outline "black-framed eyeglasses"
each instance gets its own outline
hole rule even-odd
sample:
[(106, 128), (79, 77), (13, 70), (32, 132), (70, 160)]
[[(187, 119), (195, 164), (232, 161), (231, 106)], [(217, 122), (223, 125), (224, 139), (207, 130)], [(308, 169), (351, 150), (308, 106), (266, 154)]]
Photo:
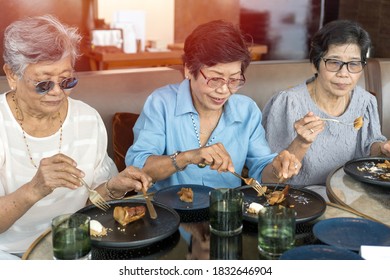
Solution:
[(69, 90), (73, 88), (77, 85), (78, 81), (79, 80), (75, 77), (69, 77), (71, 78), (66, 78), (61, 81), (62, 82), (56, 83), (50, 80), (37, 82), (34, 84), (35, 90), (37, 93), (42, 95), (45, 94), (54, 88), (55, 84), (58, 84), (61, 89), (64, 90)]
[(322, 58), (325, 64), (325, 67), (328, 71), (333, 72), (337, 72), (341, 70), (344, 65), (346, 65), (347, 69), (350, 73), (357, 73), (361, 72), (364, 68), (367, 62), (363, 61), (354, 61), (344, 62), (339, 60), (333, 59)]
[(235, 78), (231, 78), (227, 80), (223, 78), (219, 77), (212, 77), (208, 78), (200, 69), (200, 72), (206, 81), (206, 83), (209, 87), (214, 89), (219, 88), (226, 84), (229, 89), (233, 91), (235, 91), (242, 87), (245, 84), (246, 80), (244, 75), (242, 73), (242, 78), (237, 79)]

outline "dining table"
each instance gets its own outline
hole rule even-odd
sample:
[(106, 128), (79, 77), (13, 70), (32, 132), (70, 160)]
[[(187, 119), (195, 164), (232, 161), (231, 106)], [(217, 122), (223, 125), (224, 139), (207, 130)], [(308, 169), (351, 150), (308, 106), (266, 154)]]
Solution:
[(365, 180), (365, 177), (354, 177), (346, 173), (343, 165), (337, 167), (328, 175), (326, 185), (326, 192), (329, 200), (337, 206), (343, 207), (376, 221), (390, 226), (390, 183), (375, 181)]
[[(190, 221), (181, 219), (177, 230), (165, 238), (144, 246), (132, 248), (105, 248), (92, 246), (92, 260), (102, 260), (106, 259), (115, 260), (128, 259), (161, 260), (227, 259), (246, 260), (273, 260), (278, 258), (260, 253), (257, 246), (257, 224), (246, 220), (243, 221), (243, 229), (241, 233), (231, 237), (221, 237), (209, 232), (209, 222), (205, 215), (204, 211), (200, 210), (197, 219), (197, 213), (192, 213), (192, 217), (194, 221)], [(321, 244), (321, 242), (314, 237), (312, 230), (314, 225), (322, 220), (338, 217), (349, 217), (356, 218), (360, 216), (342, 209), (328, 205), (322, 215), (311, 221), (300, 223), (296, 225), (295, 246), (299, 246), (313, 244)], [(27, 260), (49, 260), (53, 259), (52, 237), (51, 230), (47, 229), (42, 235), (33, 242), (23, 256), (22, 259)]]

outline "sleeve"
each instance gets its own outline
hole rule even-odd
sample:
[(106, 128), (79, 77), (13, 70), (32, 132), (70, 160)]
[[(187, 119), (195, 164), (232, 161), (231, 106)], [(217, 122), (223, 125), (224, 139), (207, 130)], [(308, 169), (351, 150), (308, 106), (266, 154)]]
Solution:
[[(3, 170), (5, 161), (5, 149), (3, 141), (0, 140), (0, 170)], [(0, 196), (4, 196), (5, 194), (5, 190), (3, 184), (3, 176), (1, 176), (0, 185)], [(4, 135), (1, 135), (0, 139), (2, 139), (2, 136)], [(3, 129), (1, 128), (0, 128), (1, 130)]]
[(166, 109), (163, 101), (158, 94), (152, 94), (147, 99), (143, 109), (133, 129), (134, 135), (134, 143), (127, 151), (125, 159), (126, 166), (132, 165), (142, 169), (147, 159), (151, 155), (160, 155), (164, 154), (166, 145)]
[(108, 155), (107, 151), (108, 139), (106, 128), (102, 119), (100, 115), (96, 111), (97, 124), (98, 134), (98, 138), (96, 160), (94, 170), (94, 177), (93, 182), (91, 188), (95, 188), (112, 177), (117, 175), (118, 171), (114, 162)]
[(268, 143), (265, 136), (265, 131), (261, 123), (262, 118), (262, 114), (256, 104), (256, 110), (252, 110), (250, 114), (250, 122), (249, 124), (252, 130), (248, 144), (249, 145), (248, 150), (247, 158), (245, 163), (248, 168), (250, 177), (257, 178), (261, 179), (261, 175), (263, 170), (274, 158), (278, 154), (272, 153)]
[(272, 97), (270, 101), (265, 106), (263, 112), (263, 118), (262, 123), (264, 127), (267, 140), (273, 152), (279, 152), (287, 148), (296, 136), (294, 125), (295, 121), (303, 117), (305, 114), (301, 112), (299, 101), (291, 95), (288, 91), (282, 91)]
[(381, 128), (376, 98), (366, 91), (365, 93), (368, 98), (365, 112), (363, 118), (363, 126), (361, 129), (361, 140), (357, 142), (362, 144), (356, 150), (356, 157), (370, 156), (371, 145), (376, 142), (382, 142), (387, 140), (385, 136), (381, 132)]

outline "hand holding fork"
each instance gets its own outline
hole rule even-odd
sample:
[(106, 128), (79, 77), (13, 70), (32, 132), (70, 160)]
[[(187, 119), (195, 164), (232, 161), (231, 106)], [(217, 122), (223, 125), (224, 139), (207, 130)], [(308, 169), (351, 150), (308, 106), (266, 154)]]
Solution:
[(89, 192), (89, 200), (97, 207), (104, 211), (108, 210), (110, 207), (110, 206), (102, 196), (96, 191), (90, 188), (90, 186), (81, 178), (79, 178), (79, 179), (87, 189)]

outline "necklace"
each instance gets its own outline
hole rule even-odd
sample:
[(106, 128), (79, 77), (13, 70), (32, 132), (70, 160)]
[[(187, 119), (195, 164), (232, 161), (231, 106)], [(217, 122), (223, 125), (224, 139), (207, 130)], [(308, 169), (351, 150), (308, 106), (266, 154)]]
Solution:
[[(194, 129), (198, 142), (200, 149), (202, 146), (200, 138), (200, 133), (198, 131), (197, 126), (194, 119), (192, 111), (190, 114), (192, 121)], [(210, 137), (208, 141), (204, 146), (208, 146), (214, 141), (215, 137), (214, 135), (211, 139)]]
[[(27, 151), (29, 156), (30, 161), (33, 166), (38, 169), (38, 167), (34, 161), (31, 153), (30, 148), (27, 141), (26, 133), (23, 127), (23, 120), (24, 120), (23, 116), (23, 112), (19, 109), (18, 104), (18, 103), (15, 97), (15, 93), (12, 94), (12, 99), (15, 105), (16, 117), (21, 127), (22, 131), (23, 139), (26, 146)], [(63, 126), (62, 128), (63, 123), (61, 117), (60, 112), (58, 112), (58, 116), (60, 121), (60, 130), (59, 149), (59, 154), (61, 151), (63, 136)]]

